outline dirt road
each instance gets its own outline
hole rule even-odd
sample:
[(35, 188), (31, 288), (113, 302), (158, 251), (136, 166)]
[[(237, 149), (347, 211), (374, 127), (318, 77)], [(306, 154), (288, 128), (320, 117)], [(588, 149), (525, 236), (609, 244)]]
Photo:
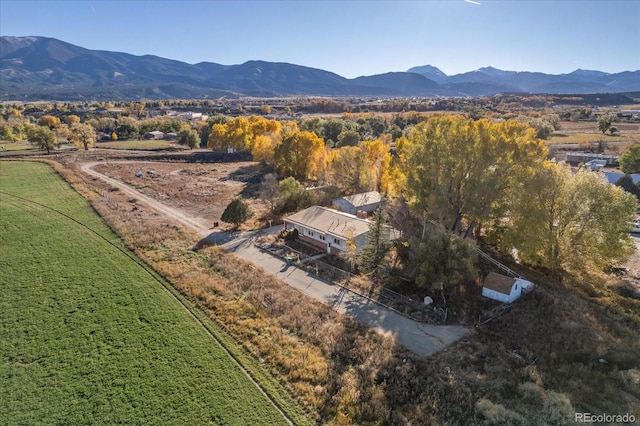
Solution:
[(202, 237), (222, 246), (259, 267), (309, 296), (341, 312), (353, 317), (363, 324), (383, 334), (394, 336), (399, 343), (418, 355), (429, 356), (461, 338), (469, 331), (467, 327), (454, 325), (438, 326), (420, 323), (405, 317), (365, 297), (359, 295), (339, 286), (325, 281), (295, 267), (286, 267), (284, 262), (255, 247), (254, 240), (265, 233), (279, 231), (277, 227), (267, 230), (238, 234), (217, 231), (212, 233), (207, 225), (138, 191), (130, 186), (98, 172), (92, 169), (100, 162), (93, 162), (82, 164), (81, 170), (114, 186), (133, 196), (158, 212), (177, 221), (196, 232)]

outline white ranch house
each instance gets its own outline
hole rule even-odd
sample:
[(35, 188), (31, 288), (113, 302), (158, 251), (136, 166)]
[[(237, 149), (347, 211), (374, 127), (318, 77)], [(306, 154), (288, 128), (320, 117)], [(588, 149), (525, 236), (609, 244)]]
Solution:
[(329, 254), (341, 254), (347, 251), (347, 239), (352, 238), (356, 247), (356, 251), (360, 251), (366, 243), (366, 237), (369, 230), (369, 221), (350, 214), (319, 206), (313, 206), (294, 214), (284, 219), (284, 225), (287, 230), (297, 230), (300, 239), (319, 248)]

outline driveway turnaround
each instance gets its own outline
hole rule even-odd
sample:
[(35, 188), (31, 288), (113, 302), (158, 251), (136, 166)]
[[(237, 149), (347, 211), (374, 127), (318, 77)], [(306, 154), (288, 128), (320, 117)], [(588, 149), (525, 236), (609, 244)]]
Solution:
[(182, 212), (167, 206), (141, 193), (128, 185), (93, 170), (94, 166), (101, 163), (94, 162), (82, 165), (82, 170), (111, 184), (136, 197), (141, 202), (197, 232), (210, 243), (217, 244), (245, 259), (293, 287), (340, 312), (346, 314), (382, 334), (393, 336), (401, 344), (411, 351), (422, 356), (429, 356), (463, 337), (469, 331), (467, 327), (456, 325), (434, 325), (417, 322), (341, 286), (325, 281), (294, 266), (287, 266), (285, 262), (256, 247), (254, 243), (259, 236), (280, 231), (281, 227), (274, 227), (260, 231), (234, 234), (218, 231), (212, 233), (206, 226)]

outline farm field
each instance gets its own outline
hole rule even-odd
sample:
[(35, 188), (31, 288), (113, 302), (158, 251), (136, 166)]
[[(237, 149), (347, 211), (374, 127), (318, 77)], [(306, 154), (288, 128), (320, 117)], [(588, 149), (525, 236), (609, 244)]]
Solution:
[(2, 151), (14, 152), (15, 151), (37, 151), (37, 148), (32, 144), (26, 141), (18, 142), (0, 141), (0, 145), (2, 145), (3, 149)]
[[(0, 284), (2, 288), (0, 305), (0, 424), (286, 424), (285, 418), (216, 341), (163, 287), (161, 283), (125, 249), (121, 242), (98, 218), (85, 200), (75, 192), (49, 167), (40, 163), (2, 162), (0, 166), (0, 214), (3, 219), (0, 231)], [(298, 406), (288, 406), (283, 408), (293, 417), (299, 416)]]
[(189, 148), (179, 145), (176, 141), (162, 140), (128, 140), (126, 141), (122, 141), (100, 142), (96, 143), (96, 148), (102, 148), (126, 150), (149, 150), (153, 151), (158, 150), (188, 150)]
[(632, 123), (613, 123), (621, 131), (616, 135), (604, 134), (599, 131), (595, 122), (562, 122), (560, 130), (556, 131), (552, 137), (547, 142), (548, 146), (568, 144), (575, 144), (585, 149), (596, 148), (599, 144), (612, 153), (623, 154), (628, 148), (628, 146), (634, 143), (640, 143), (640, 125)]

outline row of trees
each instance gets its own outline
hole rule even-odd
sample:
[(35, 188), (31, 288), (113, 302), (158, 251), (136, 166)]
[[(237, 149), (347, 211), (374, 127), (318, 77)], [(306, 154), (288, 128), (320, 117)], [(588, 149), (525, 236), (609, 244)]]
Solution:
[[(112, 140), (119, 140), (138, 139), (150, 131), (158, 130), (166, 133), (173, 132), (177, 133), (184, 130), (193, 130), (197, 132), (198, 141), (197, 146), (201, 143), (203, 134), (205, 143), (211, 125), (204, 121), (191, 125), (185, 121), (173, 118), (152, 118), (141, 120), (127, 116), (123, 116), (116, 118), (106, 117), (86, 119), (84, 123), (91, 126), (95, 133), (107, 134)], [(67, 129), (82, 121), (79, 116), (71, 114), (60, 117), (45, 114), (36, 121), (17, 115), (5, 120), (0, 119), (0, 140), (19, 141), (28, 139), (27, 135), (30, 128), (35, 125), (47, 127), (57, 133), (58, 139), (65, 137)]]
[(347, 192), (375, 189), (382, 189), (385, 185), (385, 176), (390, 160), (390, 138), (360, 142), (335, 149), (330, 148), (326, 141), (314, 132), (300, 130), (296, 122), (281, 123), (275, 120), (269, 120), (262, 117), (253, 116), (248, 118), (242, 117), (231, 119), (223, 123), (217, 123), (212, 126), (208, 139), (208, 147), (214, 149), (231, 149), (251, 152), (254, 159), (272, 165), (283, 175), (305, 180), (310, 179), (338, 185)]
[(27, 132), (27, 137), (29, 141), (48, 153), (58, 144), (58, 136), (63, 133), (67, 139), (75, 145), (82, 147), (86, 150), (96, 142), (96, 133), (91, 125), (80, 123), (76, 123), (71, 126), (62, 133), (59, 128), (54, 130), (46, 126), (39, 125), (30, 127)]

